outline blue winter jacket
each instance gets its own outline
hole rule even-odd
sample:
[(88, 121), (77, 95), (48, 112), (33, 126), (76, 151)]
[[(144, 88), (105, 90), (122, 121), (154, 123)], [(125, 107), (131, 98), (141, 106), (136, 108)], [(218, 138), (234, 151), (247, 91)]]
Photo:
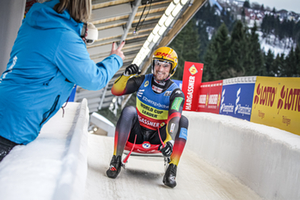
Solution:
[(42, 126), (58, 111), (68, 98), (75, 83), (76, 84), (88, 90), (98, 90), (104, 87), (123, 64), (122, 58), (114, 54), (108, 57), (101, 62), (96, 64), (90, 58), (85, 45), (80, 35), (84, 23), (78, 23), (72, 19), (66, 10), (61, 15), (53, 10), (53, 6), (59, 2), (59, 0), (54, 0), (43, 4), (37, 3), (33, 5), (23, 21), (14, 44), (6, 70), (2, 75), (0, 79), (0, 136), (19, 144), (26, 144), (34, 140), (38, 135)]

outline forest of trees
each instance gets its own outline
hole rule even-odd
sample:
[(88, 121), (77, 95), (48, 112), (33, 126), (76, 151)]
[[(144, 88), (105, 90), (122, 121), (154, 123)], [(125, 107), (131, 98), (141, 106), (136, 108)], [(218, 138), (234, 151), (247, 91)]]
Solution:
[[(179, 57), (179, 65), (178, 70), (174, 76), (174, 79), (182, 80), (182, 73), (185, 61), (197, 62), (204, 63), (203, 82), (211, 81), (240, 76), (255, 76), (300, 77), (300, 55), (299, 42), (298, 38), (300, 33), (299, 24), (292, 21), (284, 21), (278, 24), (278, 17), (270, 16), (264, 18), (261, 29), (264, 37), (273, 34), (280, 40), (288, 38), (294, 41), (295, 47), (292, 47), (288, 55), (281, 54), (275, 55), (271, 50), (264, 52), (261, 48), (258, 32), (258, 28), (255, 24), (251, 29), (241, 21), (234, 19), (230, 12), (225, 13), (224, 10), (220, 15), (216, 15), (215, 8), (206, 3), (178, 35), (169, 46), (175, 49)], [(209, 34), (213, 34), (210, 40)]]
[(300, 42), (300, 21), (297, 22), (297, 23), (293, 20), (289, 20), (285, 19), (282, 21), (280, 21), (279, 16), (275, 17), (274, 18), (274, 13), (266, 15), (265, 16), (261, 25), (261, 30), (263, 34), (263, 37), (266, 37), (272, 34), (273, 35), (279, 40), (288, 39), (294, 41), (299, 44)]

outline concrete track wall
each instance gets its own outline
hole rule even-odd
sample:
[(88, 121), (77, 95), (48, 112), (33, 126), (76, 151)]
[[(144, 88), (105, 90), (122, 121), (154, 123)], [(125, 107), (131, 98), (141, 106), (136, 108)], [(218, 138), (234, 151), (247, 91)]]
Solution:
[(248, 186), (263, 198), (272, 200), (283, 199), (295, 200), (300, 199), (300, 192), (299, 188), (300, 182), (300, 136), (275, 128), (253, 123), (243, 120), (227, 116), (208, 113), (185, 112), (183, 113), (189, 120), (189, 133), (186, 148), (191, 150), (196, 153), (199, 157), (237, 177), (243, 183)]

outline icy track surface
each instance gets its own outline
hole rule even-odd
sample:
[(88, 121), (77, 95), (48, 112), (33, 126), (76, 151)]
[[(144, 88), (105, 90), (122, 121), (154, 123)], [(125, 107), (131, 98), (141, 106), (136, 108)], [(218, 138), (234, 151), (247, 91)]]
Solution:
[(191, 151), (185, 149), (179, 164), (177, 172), (177, 186), (172, 189), (165, 186), (162, 182), (164, 171), (164, 163), (162, 158), (158, 158), (130, 157), (126, 165), (125, 169), (122, 169), (119, 175), (116, 179), (111, 179), (107, 177), (105, 173), (109, 166), (113, 151), (113, 137), (108, 137), (89, 134), (88, 145), (88, 170), (85, 195), (85, 200), (98, 200), (103, 199), (107, 200), (126, 199), (150, 200), (169, 199), (176, 200), (191, 199), (214, 200), (260, 200), (261, 198), (254, 192), (246, 186), (241, 184), (236, 178), (225, 172), (212, 166), (200, 159)]

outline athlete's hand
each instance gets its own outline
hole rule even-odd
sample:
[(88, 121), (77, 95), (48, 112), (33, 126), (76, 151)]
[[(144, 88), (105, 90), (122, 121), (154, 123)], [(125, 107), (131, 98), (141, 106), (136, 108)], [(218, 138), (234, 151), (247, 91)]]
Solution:
[(139, 72), (139, 68), (136, 64), (132, 64), (128, 66), (125, 70), (124, 75), (129, 75), (138, 74)]
[(165, 147), (162, 146), (164, 145), (160, 145), (158, 150), (162, 152), (163, 156), (169, 157), (169, 155), (170, 157), (173, 151), (173, 145), (174, 141), (172, 140), (170, 141), (168, 141), (165, 145)]
[(117, 44), (113, 43), (112, 46), (112, 47), (110, 55), (115, 54), (121, 57), (124, 62), (125, 57), (122, 51), (121, 51), (124, 45), (125, 45), (125, 41), (124, 41), (117, 47), (119, 48), (115, 49), (115, 45)]

